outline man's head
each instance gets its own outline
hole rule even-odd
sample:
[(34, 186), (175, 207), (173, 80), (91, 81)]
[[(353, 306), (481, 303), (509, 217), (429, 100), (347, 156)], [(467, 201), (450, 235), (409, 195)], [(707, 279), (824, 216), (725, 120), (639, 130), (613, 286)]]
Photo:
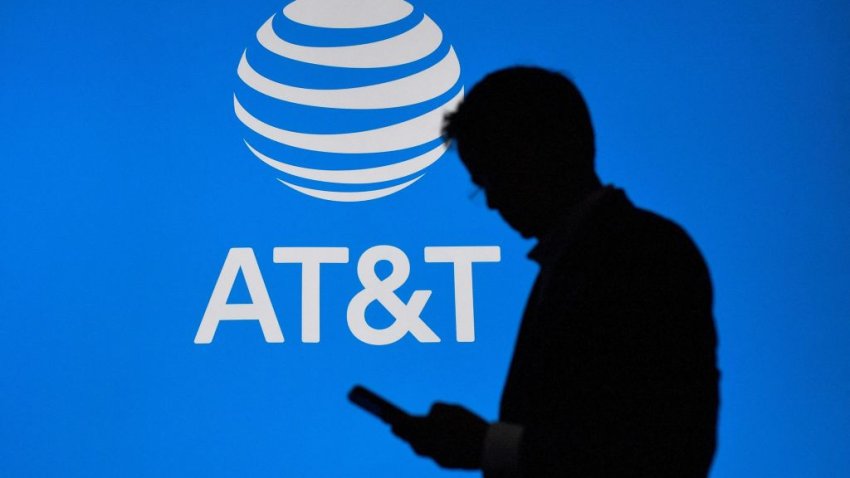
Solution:
[(580, 93), (573, 83), (561, 74), (534, 67), (513, 67), (491, 73), (473, 87), (457, 110), (446, 118), (444, 136), (456, 143), (460, 157), (475, 182), (485, 190), (489, 207), (497, 209), (508, 223), (526, 237), (541, 235), (549, 227), (558, 208), (566, 207), (579, 200), (598, 184), (594, 166), (595, 149), (594, 134), (588, 109)]

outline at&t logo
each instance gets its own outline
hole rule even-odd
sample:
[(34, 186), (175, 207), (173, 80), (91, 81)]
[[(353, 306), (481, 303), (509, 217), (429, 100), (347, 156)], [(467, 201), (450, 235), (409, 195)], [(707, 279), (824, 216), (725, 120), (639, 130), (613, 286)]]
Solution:
[(388, 196), (418, 181), (447, 148), (440, 135), (444, 113), (454, 110), (463, 96), (459, 62), (454, 50), (432, 19), (403, 0), (296, 0), (268, 19), (257, 31), (256, 42), (244, 51), (238, 66), (239, 83), (233, 97), (235, 114), (246, 127), (244, 141), (251, 154), (278, 171), (278, 181), (297, 191), (323, 200), (350, 202), (365, 201)]

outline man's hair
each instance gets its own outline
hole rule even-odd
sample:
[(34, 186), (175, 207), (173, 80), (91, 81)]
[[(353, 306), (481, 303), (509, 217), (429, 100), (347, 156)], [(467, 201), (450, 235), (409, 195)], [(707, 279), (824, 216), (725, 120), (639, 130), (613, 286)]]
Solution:
[[(574, 83), (562, 74), (536, 67), (519, 66), (496, 71), (488, 75), (473, 87), (455, 112), (447, 115), (442, 135), (448, 140), (456, 140), (461, 157), (467, 165), (487, 170), (491, 168), (512, 169), (517, 167), (536, 169), (541, 174), (582, 174), (594, 171), (595, 143), (593, 129), (587, 105)], [(519, 165), (513, 161), (525, 161)]]

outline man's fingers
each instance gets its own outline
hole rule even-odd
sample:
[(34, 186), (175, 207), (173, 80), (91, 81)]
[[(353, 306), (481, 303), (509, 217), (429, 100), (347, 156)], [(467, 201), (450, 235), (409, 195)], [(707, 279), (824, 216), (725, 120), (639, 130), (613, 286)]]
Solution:
[(474, 469), (480, 467), (480, 455), (487, 424), (483, 419), (462, 406), (440, 402), (435, 402), (426, 416), (409, 416), (398, 420), (392, 426), (393, 433), (410, 444), (414, 452), (418, 455), (433, 458), (440, 466), (452, 468)]
[(430, 429), (427, 417), (415, 416), (411, 416), (397, 421), (391, 428), (393, 433), (397, 436), (410, 444), (420, 454), (426, 453), (430, 448)]
[(432, 436), (433, 432), (429, 426), (428, 417), (411, 416), (397, 421), (391, 428), (393, 433), (397, 436), (410, 444), (416, 454), (423, 456), (433, 456), (435, 445), (435, 439), (440, 438)]
[(452, 415), (457, 413), (457, 410), (460, 406), (441, 402), (435, 402), (430, 408), (428, 416), (438, 418)]
[(417, 426), (420, 420), (423, 420), (419, 417), (410, 416), (399, 419), (393, 423), (391, 429), (394, 434), (408, 442), (415, 437)]

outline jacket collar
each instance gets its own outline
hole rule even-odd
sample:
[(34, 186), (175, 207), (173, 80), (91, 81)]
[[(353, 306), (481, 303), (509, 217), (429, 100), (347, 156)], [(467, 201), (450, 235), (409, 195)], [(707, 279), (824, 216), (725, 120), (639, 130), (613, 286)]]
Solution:
[(587, 221), (601, 205), (612, 201), (629, 203), (623, 190), (610, 185), (606, 185), (594, 191), (577, 204), (565, 211), (552, 229), (546, 234), (540, 237), (537, 244), (529, 253), (528, 257), (542, 266), (553, 263), (563, 252), (566, 246), (574, 237), (577, 232), (584, 226)]

